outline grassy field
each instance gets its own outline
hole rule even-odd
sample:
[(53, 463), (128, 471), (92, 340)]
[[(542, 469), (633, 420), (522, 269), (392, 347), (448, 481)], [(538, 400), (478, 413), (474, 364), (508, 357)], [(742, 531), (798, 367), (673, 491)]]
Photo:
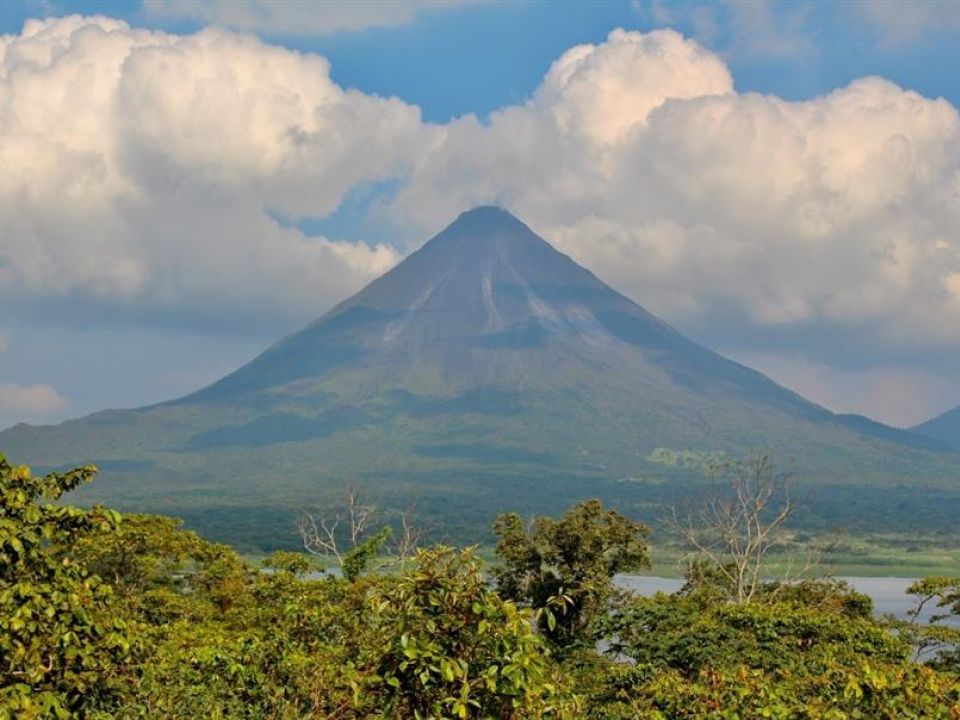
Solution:
[[(960, 537), (947, 538), (932, 536), (922, 538), (893, 535), (878, 535), (869, 537), (847, 537), (819, 543), (811, 541), (792, 555), (771, 555), (770, 569), (771, 575), (782, 576), (794, 572), (804, 564), (804, 559), (811, 556), (819, 558), (817, 564), (810, 572), (810, 576), (856, 577), (889, 577), (916, 578), (934, 576), (960, 576)], [(638, 575), (674, 578), (683, 577), (687, 554), (677, 543), (651, 544), (652, 567)], [(496, 562), (493, 545), (478, 547), (477, 555), (482, 562), (490, 565)], [(242, 556), (251, 564), (259, 565), (266, 555), (261, 553), (247, 553)], [(328, 566), (335, 565), (335, 560), (328, 558), (318, 561)]]
[[(791, 556), (771, 555), (770, 570), (773, 575), (782, 575), (803, 565), (804, 558), (813, 556), (819, 560), (810, 574), (840, 577), (895, 577), (914, 578), (941, 575), (960, 576), (960, 537), (931, 536), (923, 538), (892, 535), (877, 535), (865, 537), (847, 537), (822, 541), (811, 540)], [(641, 574), (665, 577), (679, 577), (683, 575), (686, 554), (683, 548), (675, 544), (652, 545), (652, 568)]]

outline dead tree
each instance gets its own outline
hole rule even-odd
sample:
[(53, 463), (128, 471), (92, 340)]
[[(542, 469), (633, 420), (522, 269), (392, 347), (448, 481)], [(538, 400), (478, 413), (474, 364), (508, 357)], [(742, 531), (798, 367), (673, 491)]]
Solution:
[[(343, 569), (352, 556), (362, 551), (368, 553), (365, 543), (375, 542), (378, 551), (382, 547), (390, 557), (377, 560), (378, 568), (396, 562), (402, 565), (416, 554), (425, 535), (424, 530), (414, 523), (412, 509), (387, 513), (387, 518), (383, 519), (377, 507), (368, 501), (362, 490), (352, 486), (326, 503), (321, 510), (300, 515), (298, 527), (304, 549), (311, 554), (335, 559), (337, 565)], [(372, 561), (368, 557), (364, 563)]]
[[(666, 524), (683, 539), (690, 551), (684, 558), (688, 561), (704, 561), (730, 585), (732, 598), (738, 603), (750, 602), (771, 576), (768, 560), (768, 554), (791, 543), (784, 526), (795, 510), (795, 504), (790, 493), (791, 474), (778, 471), (771, 456), (767, 454), (753, 454), (744, 461), (723, 465), (713, 473), (726, 475), (729, 480), (725, 491), (706, 496), (698, 505), (688, 503), (681, 512), (675, 505), (667, 515)], [(807, 575), (816, 564), (816, 557), (810, 556), (798, 565), (790, 562), (780, 577), (785, 582)]]
[(365, 539), (378, 515), (376, 506), (368, 502), (362, 490), (356, 487), (350, 487), (338, 498), (316, 513), (303, 513), (298, 522), (298, 528), (305, 550), (311, 554), (336, 558), (337, 564), (342, 566), (345, 555), (360, 544)]
[(398, 531), (392, 549), (398, 561), (401, 565), (414, 556), (419, 548), (424, 536), (423, 530), (413, 523), (413, 514), (410, 509), (399, 513)]

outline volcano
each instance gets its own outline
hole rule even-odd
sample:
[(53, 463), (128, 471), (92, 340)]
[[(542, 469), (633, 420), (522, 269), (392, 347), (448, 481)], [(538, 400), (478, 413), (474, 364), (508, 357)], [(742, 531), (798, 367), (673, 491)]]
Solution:
[(51, 427), (17, 426), (0, 434), (0, 448), (15, 460), (50, 469), (94, 461), (104, 476), (82, 496), (130, 508), (183, 515), (214, 536), (278, 541), (281, 530), (266, 526), (343, 483), (364, 484), (390, 508), (415, 499), (457, 539), (475, 534), (498, 510), (550, 508), (583, 496), (609, 496), (639, 510), (651, 507), (699, 474), (705, 459), (773, 449), (814, 485), (898, 488), (922, 481), (952, 491), (957, 481), (957, 457), (938, 441), (854, 416), (837, 415), (690, 340), (560, 252), (506, 210), (482, 206), (464, 214), (401, 263), (301, 331), (283, 339), (237, 371), (184, 398), (144, 408), (106, 411)]

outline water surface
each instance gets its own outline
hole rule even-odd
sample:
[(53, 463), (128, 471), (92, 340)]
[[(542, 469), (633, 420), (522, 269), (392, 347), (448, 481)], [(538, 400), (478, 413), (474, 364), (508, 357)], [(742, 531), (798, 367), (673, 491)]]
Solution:
[[(906, 590), (916, 579), (893, 577), (839, 577), (856, 590), (868, 596), (873, 600), (875, 613), (879, 616), (889, 614), (901, 619), (907, 619), (907, 612), (916, 606), (915, 598), (906, 594)], [(648, 596), (657, 592), (674, 593), (681, 589), (684, 583), (684, 579), (652, 576), (618, 575), (615, 582), (621, 587), (635, 591)], [(938, 609), (928, 606), (921, 615), (921, 620), (926, 620)], [(960, 624), (959, 620), (950, 624)]]

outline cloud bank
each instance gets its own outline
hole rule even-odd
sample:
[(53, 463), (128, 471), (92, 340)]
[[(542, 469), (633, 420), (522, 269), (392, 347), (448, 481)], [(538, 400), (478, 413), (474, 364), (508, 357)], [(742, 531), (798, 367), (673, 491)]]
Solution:
[(585, 265), (668, 319), (687, 327), (721, 328), (729, 347), (750, 346), (737, 337), (756, 330), (815, 333), (822, 328), (879, 353), (960, 350), (960, 118), (955, 107), (871, 76), (802, 103), (738, 90), (721, 57), (670, 29), (641, 34), (617, 29), (603, 43), (573, 47), (556, 60), (531, 99), (483, 118), (464, 116), (444, 125), (429, 125), (408, 102), (342, 89), (331, 80), (327, 60), (214, 27), (189, 36), (141, 30), (106, 17), (29, 21), (21, 34), (0, 38), (0, 201), (0, 303), (67, 306), (219, 328), (231, 318), (266, 326), (280, 318), (285, 328), (310, 318), (392, 265), (410, 247), (308, 235), (275, 218), (323, 217), (334, 211), (352, 190), (383, 184), (395, 189), (377, 208), (409, 237), (422, 238), (473, 204), (504, 204)]
[(294, 315), (312, 314), (394, 264), (398, 254), (390, 247), (312, 237), (275, 222), (270, 211), (293, 217), (329, 214), (350, 187), (406, 173), (417, 148), (430, 141), (431, 129), (420, 122), (419, 110), (396, 99), (375, 98), (343, 90), (330, 80), (328, 62), (215, 28), (187, 37), (134, 29), (108, 18), (69, 18), (27, 22), (21, 35), (0, 37), (0, 208), (0, 296), (99, 303), (114, 309), (141, 312), (176, 311), (216, 319), (239, 312)]
[(772, 327), (824, 323), (852, 327), (884, 343), (920, 342), (957, 346), (960, 342), (960, 141), (960, 117), (946, 100), (927, 98), (878, 78), (864, 78), (823, 97), (792, 103), (774, 96), (737, 92), (721, 59), (671, 30), (641, 34), (615, 30), (604, 44), (574, 47), (556, 61), (531, 102), (496, 113), (486, 122), (467, 116), (443, 128), (443, 140), (417, 166), (397, 199), (397, 208), (431, 227), (463, 206), (495, 200), (509, 205), (573, 256), (659, 312), (674, 320), (743, 315), (744, 322)]

